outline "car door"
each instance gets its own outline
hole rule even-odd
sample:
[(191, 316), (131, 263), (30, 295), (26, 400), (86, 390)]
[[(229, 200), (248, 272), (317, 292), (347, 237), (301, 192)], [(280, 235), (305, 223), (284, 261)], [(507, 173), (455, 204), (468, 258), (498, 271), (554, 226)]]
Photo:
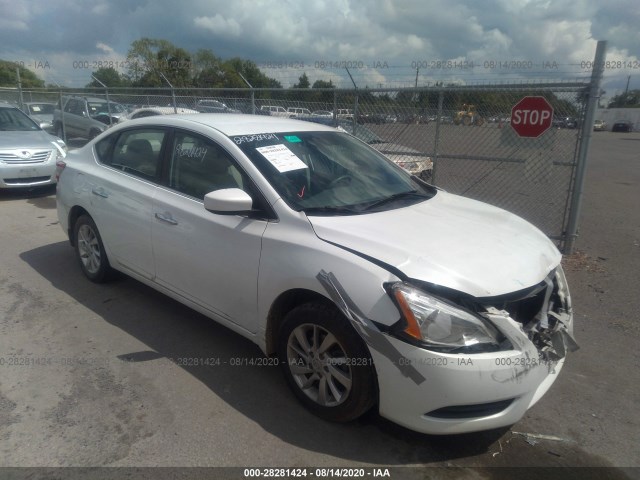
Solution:
[(83, 114), (84, 110), (82, 104), (79, 100), (71, 98), (66, 104), (64, 110), (64, 127), (66, 131), (67, 137), (72, 138), (81, 135), (80, 123), (83, 119)]
[(256, 332), (257, 304), (257, 283), (262, 237), (268, 222), (265, 218), (253, 218), (237, 215), (220, 215), (205, 210), (203, 200), (205, 193), (222, 188), (242, 188), (254, 198), (254, 207), (259, 193), (229, 153), (218, 142), (191, 132), (176, 130), (167, 153), (168, 166), (165, 170), (165, 187), (158, 187), (153, 204), (152, 237), (157, 282), (211, 312), (220, 319), (232, 322), (251, 332)]
[(161, 168), (161, 158), (168, 130), (156, 127), (139, 127), (122, 131), (105, 138), (96, 144), (96, 154), (102, 167), (90, 180), (92, 214), (108, 250), (109, 259), (115, 266), (134, 274), (150, 279), (154, 278), (155, 270), (151, 241), (152, 200), (157, 188), (157, 182)]

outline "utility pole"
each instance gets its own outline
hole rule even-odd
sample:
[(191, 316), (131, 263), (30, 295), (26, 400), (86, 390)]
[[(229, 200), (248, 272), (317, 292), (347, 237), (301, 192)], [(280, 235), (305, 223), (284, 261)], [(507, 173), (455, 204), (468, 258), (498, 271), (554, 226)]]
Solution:
[(629, 75), (627, 81), (624, 96), (624, 101), (623, 105), (626, 106), (629, 87), (631, 75)]
[(628, 93), (630, 81), (631, 75), (629, 75), (628, 78), (626, 85), (625, 92), (625, 98)]

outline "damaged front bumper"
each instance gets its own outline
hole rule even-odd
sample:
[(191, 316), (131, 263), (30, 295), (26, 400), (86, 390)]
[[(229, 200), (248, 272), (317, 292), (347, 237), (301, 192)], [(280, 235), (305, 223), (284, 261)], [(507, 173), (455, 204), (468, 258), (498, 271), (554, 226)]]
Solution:
[(355, 304), (333, 274), (322, 271), (317, 277), (334, 301), (366, 342), (376, 369), (379, 391), (379, 411), (382, 416), (415, 431), (432, 434), (456, 434), (509, 426), (517, 422), (546, 392), (556, 379), (563, 365), (567, 352), (578, 348), (573, 338), (573, 316), (568, 288), (562, 271), (560, 266), (540, 284), (520, 292), (500, 297), (476, 299), (476, 311), (500, 331), (503, 339), (495, 351), (473, 352), (439, 351), (411, 343), (388, 331), (381, 331)]
[(484, 316), (500, 330), (512, 345), (510, 349), (501, 351), (469, 354), (442, 353), (418, 348), (392, 336), (387, 336), (389, 341), (401, 355), (402, 362), (413, 367), (425, 381), (418, 383), (409, 377), (398, 375), (398, 366), (387, 357), (372, 349), (371, 353), (377, 369), (380, 397), (379, 409), (382, 416), (413, 430), (431, 434), (457, 434), (509, 426), (517, 422), (546, 392), (556, 379), (563, 366), (566, 352), (578, 348), (572, 337), (573, 321), (572, 313), (565, 313), (546, 330), (528, 331), (505, 311), (489, 307)]

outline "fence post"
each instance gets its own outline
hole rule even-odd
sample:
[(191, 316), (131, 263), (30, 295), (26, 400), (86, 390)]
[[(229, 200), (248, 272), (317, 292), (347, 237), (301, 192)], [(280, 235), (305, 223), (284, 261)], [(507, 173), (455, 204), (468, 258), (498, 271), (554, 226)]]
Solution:
[(606, 55), (606, 51), (607, 41), (597, 41), (597, 45), (588, 96), (586, 110), (582, 127), (582, 136), (580, 140), (573, 192), (572, 192), (564, 246), (563, 250), (565, 254), (571, 255), (573, 251), (575, 240), (578, 235), (578, 226), (582, 202), (582, 198), (588, 153), (592, 134), (595, 112), (600, 92), (600, 86), (604, 69), (604, 62)]
[(333, 126), (335, 127), (338, 125), (337, 120), (337, 92), (334, 88), (333, 97)]
[(440, 128), (442, 112), (443, 102), (443, 91), (441, 88), (439, 92), (438, 103), (438, 110), (436, 120), (436, 129), (434, 143), (434, 153), (432, 173), (431, 182), (435, 185), (436, 177), (436, 173), (438, 162), (438, 149)]
[(19, 67), (16, 67), (17, 81), (18, 85), (19, 101), (19, 105), (21, 110), (24, 110), (24, 104), (22, 88), (21, 79), (20, 74)]
[(112, 125), (112, 121), (111, 104), (110, 106), (108, 87), (101, 81), (93, 75), (90, 76), (97, 82), (104, 88), (105, 88), (106, 96), (107, 107), (109, 119), (109, 125), (111, 126)]
[(252, 87), (251, 90), (251, 112), (254, 116), (256, 114), (255, 95), (255, 91)]
[(65, 120), (65, 106), (63, 98), (63, 93), (61, 89), (59, 92), (60, 110), (61, 114), (62, 132), (62, 139), (65, 143), (66, 145), (67, 141), (66, 129)]

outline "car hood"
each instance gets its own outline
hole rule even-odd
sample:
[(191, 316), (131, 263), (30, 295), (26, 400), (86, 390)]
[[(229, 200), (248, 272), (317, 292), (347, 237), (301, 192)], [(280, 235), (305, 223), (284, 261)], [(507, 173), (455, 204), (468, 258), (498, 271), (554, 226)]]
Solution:
[(350, 216), (308, 216), (309, 220), (319, 238), (366, 255), (394, 267), (410, 278), (443, 286), (477, 297), (497, 296), (520, 290), (540, 282), (560, 263), (561, 256), (554, 244), (538, 229), (519, 217), (503, 210), (477, 201), (439, 191), (432, 199), (411, 206), (369, 214)]
[(33, 131), (3, 131), (0, 137), (0, 149), (4, 150), (11, 149), (34, 148), (45, 148), (49, 149), (53, 148), (52, 143), (56, 141), (57, 138), (41, 130)]
[(404, 168), (412, 172), (415, 171), (430, 170), (434, 167), (431, 158), (427, 155), (414, 149), (398, 144), (381, 141), (382, 142), (377, 142), (369, 143), (369, 145), (385, 155), (403, 168)]

